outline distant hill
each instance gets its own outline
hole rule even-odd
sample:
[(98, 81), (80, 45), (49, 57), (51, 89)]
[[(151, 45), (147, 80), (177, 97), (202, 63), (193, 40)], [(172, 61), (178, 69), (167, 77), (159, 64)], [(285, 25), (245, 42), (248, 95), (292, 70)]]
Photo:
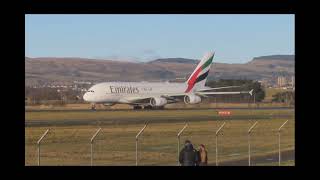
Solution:
[(192, 59), (178, 58), (166, 58), (164, 59), (158, 59), (148, 62), (151, 63), (157, 63), (161, 62), (168, 63), (179, 63), (192, 64), (196, 64), (200, 61)]
[(284, 60), (293, 61), (295, 60), (295, 56), (293, 55), (272, 55), (270, 56), (265, 56), (255, 57), (254, 56), (253, 61), (256, 60)]
[[(62, 83), (60, 82), (71, 83), (74, 81), (93, 81), (97, 82), (112, 81), (159, 81), (172, 80), (176, 78), (188, 77), (197, 65), (198, 61), (193, 59), (175, 58), (157, 59), (153, 61), (146, 63), (125, 62), (121, 61), (78, 58), (56, 58), (52, 57), (40, 58), (35, 58), (25, 57), (25, 85), (37, 85), (47, 83)], [(251, 61), (247, 63), (241, 64), (213, 63), (209, 76), (210, 79), (228, 79), (232, 78), (237, 79), (250, 79), (259, 80), (263, 78), (270, 78), (280, 74), (293, 75), (294, 73), (294, 55), (276, 55), (272, 56), (266, 56), (256, 57)]]

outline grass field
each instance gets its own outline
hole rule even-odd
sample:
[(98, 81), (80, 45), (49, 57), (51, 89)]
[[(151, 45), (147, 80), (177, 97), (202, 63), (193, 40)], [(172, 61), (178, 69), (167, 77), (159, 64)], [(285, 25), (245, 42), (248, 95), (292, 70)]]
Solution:
[[(261, 155), (272, 152), (277, 151), (278, 144), (276, 129), (289, 118), (278, 118), (274, 115), (279, 115), (284, 114), (291, 115), (288, 122), (284, 128), (282, 134), (282, 150), (294, 149), (294, 110), (261, 110), (257, 111), (243, 110), (236, 110), (232, 111), (233, 115), (238, 116), (245, 116), (249, 118), (241, 120), (228, 119), (223, 121), (217, 117), (216, 113), (212, 110), (189, 110), (187, 111), (139, 111), (93, 112), (26, 112), (26, 121), (57, 120), (71, 121), (74, 119), (119, 119), (124, 118), (145, 120), (151, 117), (160, 117), (165, 119), (173, 116), (182, 118), (187, 117), (195, 117), (210, 116), (213, 120), (205, 121), (192, 121), (181, 137), (181, 148), (184, 140), (189, 139), (193, 142), (196, 147), (202, 143), (206, 145), (209, 153), (209, 163), (215, 163), (215, 132), (222, 123), (227, 122), (219, 139), (219, 161), (225, 161), (247, 157), (248, 148), (247, 145), (247, 130), (253, 123), (254, 117), (260, 117), (257, 127), (253, 130), (251, 148), (252, 156)], [(50, 126), (50, 131), (43, 141), (41, 148), (41, 165), (90, 165), (90, 138), (100, 126), (102, 129), (94, 144), (94, 165), (126, 165), (130, 166), (135, 165), (135, 137), (138, 131), (143, 127), (143, 123), (132, 124), (120, 123), (99, 125)], [(177, 133), (184, 126), (184, 122), (176, 122), (160, 122), (150, 123), (139, 140), (139, 165), (177, 165)], [(41, 135), (49, 127), (44, 126), (40, 127), (25, 127), (25, 165), (37, 165), (37, 149), (36, 142)], [(266, 116), (270, 116), (270, 118), (263, 118)]]
[(267, 101), (271, 101), (273, 98), (272, 96), (278, 93), (282, 92), (291, 91), (291, 90), (282, 89), (276, 88), (265, 88), (265, 99), (263, 100)]

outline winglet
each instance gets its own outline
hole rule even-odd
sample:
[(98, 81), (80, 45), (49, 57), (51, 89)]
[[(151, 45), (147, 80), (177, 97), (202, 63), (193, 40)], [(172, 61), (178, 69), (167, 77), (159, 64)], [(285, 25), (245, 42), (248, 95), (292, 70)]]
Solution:
[(253, 89), (249, 91), (249, 93), (252, 97), (253, 93), (253, 90), (255, 89)]

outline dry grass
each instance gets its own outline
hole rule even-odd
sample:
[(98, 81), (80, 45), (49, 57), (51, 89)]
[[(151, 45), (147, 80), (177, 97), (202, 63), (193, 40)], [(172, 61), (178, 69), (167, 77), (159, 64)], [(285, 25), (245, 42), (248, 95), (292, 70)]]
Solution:
[[(68, 127), (52, 127), (50, 132), (45, 138), (41, 147), (41, 165), (90, 165), (90, 138), (99, 127), (93, 126), (70, 126)], [(102, 131), (97, 137), (94, 146), (94, 165), (135, 165), (135, 135), (143, 126), (143, 124), (121, 124), (119, 125), (110, 125), (102, 126)], [(183, 127), (183, 123), (151, 123), (145, 130), (139, 141), (140, 156), (139, 165), (176, 165), (177, 155), (177, 132)], [(222, 161), (247, 157), (247, 131), (252, 122), (248, 120), (228, 120), (219, 139), (219, 160)], [(275, 131), (286, 119), (267, 119), (265, 120), (260, 120), (253, 132), (252, 141), (252, 155), (269, 153), (277, 150), (277, 134)], [(209, 163), (215, 162), (215, 131), (222, 122), (220, 121), (202, 121), (200, 122), (191, 122), (181, 138), (181, 146), (184, 139), (189, 139), (197, 146), (202, 143), (206, 145), (209, 153)], [(36, 165), (37, 161), (36, 141), (48, 127), (25, 127), (25, 165)], [(294, 149), (294, 118), (291, 118), (285, 127), (282, 134), (282, 149)]]

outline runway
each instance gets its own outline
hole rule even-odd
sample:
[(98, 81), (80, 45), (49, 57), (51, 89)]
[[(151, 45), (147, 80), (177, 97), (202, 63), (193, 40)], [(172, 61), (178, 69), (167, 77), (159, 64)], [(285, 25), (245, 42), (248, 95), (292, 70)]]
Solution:
[[(166, 111), (162, 110), (152, 111), (145, 111), (141, 110), (135, 111), (109, 111), (87, 111), (38, 111), (32, 112), (37, 119), (25, 119), (25, 127), (69, 126), (90, 125), (108, 126), (111, 125), (136, 124), (142, 124), (148, 121), (148, 123), (175, 123), (192, 122), (205, 121), (228, 120), (267, 120), (274, 119), (293, 118), (295, 113), (284, 113), (272, 114), (266, 113), (262, 114), (257, 110), (250, 111), (244, 111), (244, 114), (238, 114), (242, 112), (242, 111), (235, 112), (235, 114), (231, 116), (223, 117), (218, 116), (216, 112), (212, 109), (188, 111), (182, 110), (172, 110)], [(47, 112), (50, 112), (49, 115), (47, 115)], [(40, 114), (45, 114), (41, 117)], [(51, 116), (48, 119), (47, 116)]]
[[(252, 111), (259, 110), (292, 110), (295, 108), (291, 107), (261, 107), (257, 108), (247, 107), (229, 107), (227, 108), (223, 107), (220, 107), (216, 108), (170, 108), (162, 110), (148, 110), (140, 109), (142, 110), (124, 109), (98, 109), (94, 111), (115, 111), (126, 112), (131, 111), (129, 112), (136, 111), (167, 111), (186, 110), (254, 110)], [(33, 110), (35, 109), (26, 109), (25, 112), (90, 112), (93, 110), (89, 109), (49, 109), (51, 110), (46, 109), (40, 110), (42, 109)]]

